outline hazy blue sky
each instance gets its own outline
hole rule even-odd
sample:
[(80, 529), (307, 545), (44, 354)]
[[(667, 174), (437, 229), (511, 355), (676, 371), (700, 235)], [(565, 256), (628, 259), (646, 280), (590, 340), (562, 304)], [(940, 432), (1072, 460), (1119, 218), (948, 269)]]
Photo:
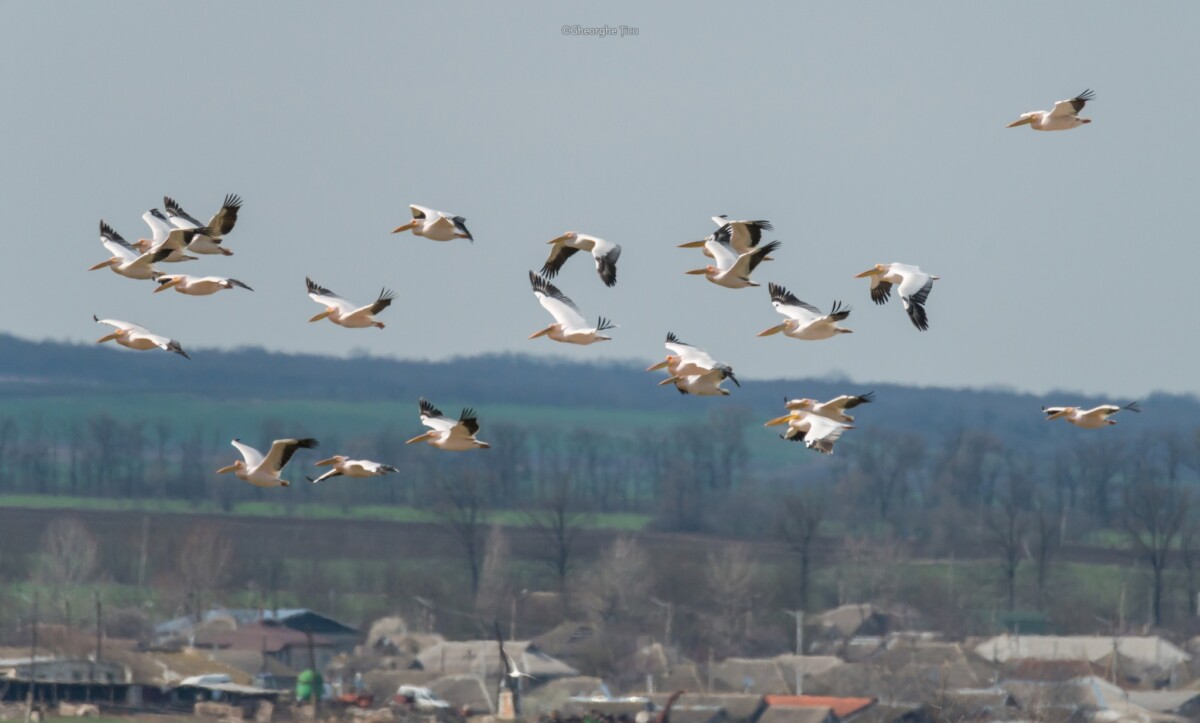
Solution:
[[(1196, 207), (1200, 4), (1190, 3), (803, 3), (787, 1), (744, 7), (730, 3), (607, 3), (7, 2), (0, 5), (0, 89), (4, 98), (2, 198), (8, 265), (2, 330), (31, 338), (90, 340), (102, 335), (91, 314), (137, 321), (195, 348), (256, 344), (279, 350), (434, 358), (504, 351), (586, 358), (656, 359), (668, 329), (729, 362), (746, 378), (841, 373), (857, 380), (1142, 395), (1151, 390), (1199, 393)], [(246, 199), (228, 258), (208, 257), (168, 270), (234, 276), (257, 289), (202, 298), (150, 293), (154, 285), (84, 269), (106, 257), (95, 230), (102, 217), (130, 240), (146, 234), (140, 215), (168, 194), (205, 219), (231, 191)], [(548, 240), (569, 229), (592, 233), (623, 245), (617, 287), (602, 287), (589, 260), (575, 257), (556, 282), (591, 317), (602, 314), (621, 323), (612, 342), (584, 348), (525, 338), (549, 321), (529, 290), (526, 272), (543, 263)], [(699, 252), (674, 246), (706, 235), (717, 214), (773, 220), (783, 248), (755, 274), (763, 289), (727, 290), (681, 272), (703, 265)], [(773, 280), (824, 309), (836, 298), (852, 304), (851, 335), (817, 343), (754, 335), (779, 322), (764, 288)], [(875, 308), (856, 272), (890, 260), (914, 263), (942, 277), (929, 299), (930, 332), (915, 331), (897, 302)], [(381, 332), (305, 323), (319, 308), (304, 295), (306, 274), (351, 300), (368, 301), (385, 285), (398, 293)], [(478, 241), (441, 244), (388, 231), (406, 219), (411, 202), (464, 215)], [(1043, 109), (1091, 86), (1090, 126), (1061, 134), (1003, 127), (1024, 111)], [(563, 36), (562, 25), (637, 27), (636, 38)]]

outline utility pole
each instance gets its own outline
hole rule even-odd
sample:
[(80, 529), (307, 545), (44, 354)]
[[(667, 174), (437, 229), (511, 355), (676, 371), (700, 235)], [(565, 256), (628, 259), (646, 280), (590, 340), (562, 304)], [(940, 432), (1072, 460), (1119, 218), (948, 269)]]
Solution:
[(30, 680), (27, 697), (27, 704), (25, 716), (25, 723), (31, 722), (34, 705), (36, 677), (37, 632), (38, 628), (38, 592), (36, 587), (33, 592), (32, 603), (31, 649), (30, 654)]
[[(785, 610), (785, 612), (795, 618), (796, 626), (796, 657), (803, 657), (803, 624), (804, 610)], [(803, 695), (803, 661), (798, 659), (795, 670), (795, 685), (796, 695)]]
[(665, 602), (655, 597), (651, 597), (651, 602), (666, 610), (665, 630), (663, 644), (666, 648), (670, 646), (671, 635), (671, 631), (673, 619), (674, 604), (669, 602)]
[(142, 532), (139, 563), (138, 570), (138, 585), (139, 589), (144, 590), (145, 586), (145, 582), (148, 552), (148, 535), (149, 517), (145, 514), (142, 521)]

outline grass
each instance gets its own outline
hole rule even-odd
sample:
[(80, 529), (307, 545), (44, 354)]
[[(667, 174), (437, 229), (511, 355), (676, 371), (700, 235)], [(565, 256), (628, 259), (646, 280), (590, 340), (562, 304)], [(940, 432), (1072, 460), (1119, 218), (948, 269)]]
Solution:
[[(430, 511), (406, 506), (366, 505), (344, 507), (340, 505), (320, 504), (287, 505), (263, 502), (243, 502), (235, 504), (230, 515), (252, 517), (288, 517), (306, 519), (332, 519), (385, 521), (399, 523), (437, 522), (439, 518)], [(0, 495), (0, 508), (135, 511), (178, 513), (226, 514), (219, 506), (213, 503), (182, 500), (151, 500), (75, 497), (59, 495)], [(652, 519), (651, 515), (632, 513), (601, 513), (590, 516), (583, 526), (588, 528), (631, 532), (643, 530)], [(497, 524), (514, 527), (529, 526), (524, 512), (519, 510), (503, 510), (493, 513), (491, 520)]]

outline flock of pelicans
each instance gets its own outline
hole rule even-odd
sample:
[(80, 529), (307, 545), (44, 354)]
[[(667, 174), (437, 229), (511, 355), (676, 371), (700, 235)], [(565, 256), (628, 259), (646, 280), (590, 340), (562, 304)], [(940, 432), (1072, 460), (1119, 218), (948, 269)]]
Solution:
[[(202, 223), (169, 197), (164, 197), (164, 211), (153, 209), (142, 215), (152, 235), (131, 245), (103, 220), (100, 224), (101, 241), (112, 257), (90, 269), (109, 268), (121, 277), (156, 281), (155, 293), (172, 289), (185, 295), (202, 296), (233, 289), (253, 290), (235, 278), (162, 273), (153, 265), (194, 260), (198, 255), (234, 255), (224, 245), (225, 237), (234, 229), (243, 201), (231, 194), (207, 223)], [(609, 287), (616, 285), (621, 246), (594, 236), (571, 231), (547, 242), (552, 248), (539, 273), (528, 272), (534, 296), (555, 321), (528, 338), (546, 336), (557, 342), (585, 345), (612, 339), (603, 333), (616, 327), (603, 316), (589, 324), (577, 305), (551, 282), (570, 257), (582, 251), (590, 254), (601, 281)], [(701, 248), (712, 263), (685, 273), (703, 276), (712, 284), (733, 289), (761, 286), (751, 278), (756, 268), (782, 247), (778, 240), (762, 244), (763, 232), (774, 230), (767, 220), (736, 220), (715, 216), (716, 231), (704, 239), (683, 244), (681, 248)], [(765, 426), (788, 425), (781, 438), (804, 442), (809, 449), (831, 455), (836, 441), (854, 425), (846, 411), (873, 400), (870, 394), (844, 395), (823, 403), (809, 398), (785, 400), (787, 414), (768, 421)], [(665, 369), (669, 376), (659, 384), (672, 384), (680, 393), (707, 396), (729, 395), (725, 380), (740, 386), (732, 367), (668, 332), (665, 345), (669, 355), (646, 371)], [(855, 277), (870, 279), (869, 295), (874, 304), (885, 304), (895, 290), (912, 324), (922, 332), (930, 327), (925, 305), (938, 277), (908, 263), (877, 264)], [(767, 285), (771, 303), (784, 320), (758, 336), (778, 334), (801, 340), (823, 340), (852, 331), (840, 326), (852, 310), (835, 301), (827, 313), (803, 301), (786, 288), (773, 282)], [(280, 473), (298, 449), (318, 447), (315, 438), (275, 440), (266, 455), (236, 439), (232, 443), (243, 458), (219, 470), (261, 487), (289, 486)], [(419, 402), (420, 421), (429, 430), (406, 443), (425, 442), (445, 452), (487, 448), (491, 445), (476, 438), (480, 425), (473, 409), (464, 409), (457, 419), (448, 417), (423, 397)], [(369, 305), (354, 304), (310, 279), (305, 279), (309, 297), (324, 309), (308, 321), (328, 320), (346, 328), (385, 327), (376, 317), (390, 306), (394, 295), (385, 288)], [(463, 217), (412, 204), (412, 220), (394, 229), (435, 241), (474, 240)], [(1057, 102), (1052, 110), (1026, 113), (1007, 127), (1029, 124), (1035, 131), (1067, 130), (1091, 122), (1077, 115), (1094, 95), (1087, 91), (1071, 99)], [(115, 329), (97, 342), (113, 341), (136, 350), (162, 349), (190, 358), (178, 342), (127, 321), (92, 318)], [(1075, 407), (1045, 407), (1047, 419), (1062, 419), (1089, 430), (1116, 424), (1110, 417), (1121, 410), (1140, 411), (1135, 402), (1125, 406), (1105, 405), (1086, 410)], [(372, 477), (398, 471), (389, 465), (337, 455), (315, 463), (332, 469), (311, 481), (315, 483), (337, 476)]]

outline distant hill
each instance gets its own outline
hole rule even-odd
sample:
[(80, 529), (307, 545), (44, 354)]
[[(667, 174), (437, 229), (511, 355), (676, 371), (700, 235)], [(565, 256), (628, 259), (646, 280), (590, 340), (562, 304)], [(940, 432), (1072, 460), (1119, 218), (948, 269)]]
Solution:
[[(1072, 402), (1089, 405), (1113, 400), (1065, 395), (1038, 396), (999, 389), (956, 389), (832, 381), (828, 379), (744, 380), (729, 398), (701, 398), (679, 395), (673, 388), (656, 386), (662, 375), (646, 373), (638, 363), (587, 364), (514, 355), (487, 355), (434, 362), (368, 357), (344, 358), (272, 352), (252, 347), (230, 351), (195, 349), (191, 361), (172, 355), (49, 341), (35, 342), (0, 334), (0, 414), (18, 400), (27, 404), (41, 398), (86, 400), (92, 397), (162, 395), (223, 403), (290, 401), (412, 405), (422, 395), (449, 409), (460, 403), (486, 410), (487, 406), (557, 408), (556, 425), (578, 410), (578, 426), (588, 426), (591, 410), (655, 414), (684, 420), (723, 407), (747, 409), (755, 425), (781, 413), (783, 396), (826, 398), (846, 393), (876, 392), (877, 402), (857, 413), (860, 428), (883, 426), (936, 438), (963, 428), (984, 428), (1009, 443), (1041, 446), (1078, 437), (1081, 431), (1064, 424), (1043, 422), (1041, 404)], [(1200, 402), (1195, 397), (1158, 394), (1142, 400), (1143, 415), (1122, 414), (1121, 433), (1140, 434), (1168, 428), (1191, 429), (1200, 426)]]

